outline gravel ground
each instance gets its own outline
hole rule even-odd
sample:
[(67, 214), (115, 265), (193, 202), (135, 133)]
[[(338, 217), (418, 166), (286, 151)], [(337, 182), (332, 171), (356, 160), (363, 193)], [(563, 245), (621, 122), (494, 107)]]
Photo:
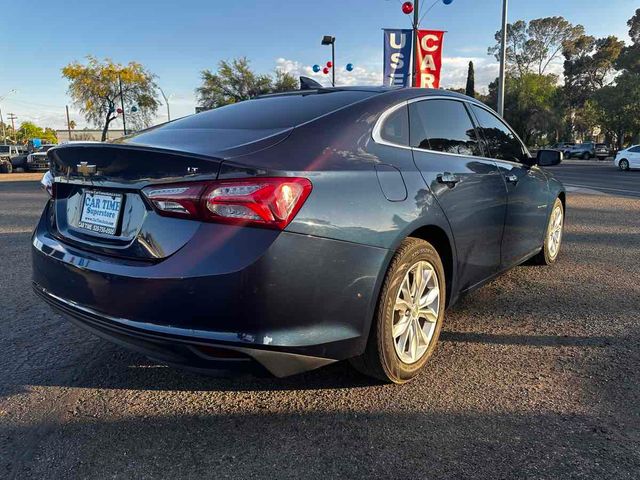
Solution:
[(30, 291), (29, 235), (45, 200), (33, 182), (7, 182), (0, 185), (0, 299), (0, 478), (331, 478), (579, 478), (638, 478), (640, 474), (640, 304), (639, 199), (570, 194), (567, 229), (561, 257), (555, 268), (521, 266), (462, 300), (448, 312), (441, 343), (422, 376), (406, 386), (387, 386), (370, 382), (342, 363), (292, 378), (209, 378), (167, 368), (84, 333), (50, 312)]

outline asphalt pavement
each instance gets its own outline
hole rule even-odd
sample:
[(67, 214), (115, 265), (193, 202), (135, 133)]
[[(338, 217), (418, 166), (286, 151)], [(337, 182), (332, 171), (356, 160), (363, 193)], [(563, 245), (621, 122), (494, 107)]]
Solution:
[(604, 161), (588, 160), (571, 160), (565, 161), (558, 166), (549, 168), (550, 171), (568, 187), (572, 189), (591, 189), (609, 194), (636, 198), (640, 197), (640, 170), (620, 171), (613, 163), (612, 158)]
[[(569, 194), (566, 233), (559, 263), (553, 267), (520, 266), (470, 295), (448, 311), (440, 344), (422, 376), (404, 386), (381, 385), (360, 376), (344, 362), (291, 378), (209, 378), (166, 367), (85, 333), (51, 312), (30, 290), (30, 233), (46, 200), (34, 182), (1, 182), (0, 191), (0, 478), (323, 478), (596, 478), (637, 479), (640, 472), (640, 259), (640, 200), (608, 195)], [(591, 172), (599, 172), (601, 184), (617, 175), (602, 165), (587, 172), (566, 163), (556, 169), (561, 178), (592, 185)], [(623, 190), (634, 188), (617, 182), (612, 188)]]

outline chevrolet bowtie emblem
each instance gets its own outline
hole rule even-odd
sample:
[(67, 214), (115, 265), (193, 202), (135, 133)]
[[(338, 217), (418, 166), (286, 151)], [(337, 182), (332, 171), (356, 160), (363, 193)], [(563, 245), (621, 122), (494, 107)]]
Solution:
[(81, 162), (81, 163), (77, 165), (77, 172), (83, 176), (87, 176), (95, 174), (97, 170), (95, 165), (90, 165), (86, 162)]

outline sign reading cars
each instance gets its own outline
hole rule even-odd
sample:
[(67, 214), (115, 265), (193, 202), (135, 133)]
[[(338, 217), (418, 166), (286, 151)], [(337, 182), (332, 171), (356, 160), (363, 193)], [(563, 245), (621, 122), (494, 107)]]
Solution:
[(429, 88), (439, 88), (442, 62), (442, 50), (444, 31), (432, 30), (418, 30), (418, 50), (419, 72), (416, 82), (416, 87)]

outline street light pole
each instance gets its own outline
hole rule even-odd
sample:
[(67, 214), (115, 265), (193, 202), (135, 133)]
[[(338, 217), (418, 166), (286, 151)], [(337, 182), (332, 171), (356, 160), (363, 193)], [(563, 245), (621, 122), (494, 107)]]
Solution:
[(126, 126), (126, 115), (124, 106), (124, 102), (122, 86), (121, 74), (118, 74), (121, 103), (122, 114), (123, 128), (124, 133), (125, 137), (127, 135)]
[(413, 23), (414, 49), (412, 85), (414, 87), (416, 87), (418, 82), (419, 66), (418, 26), (419, 22), (419, 0), (414, 0)]
[(498, 89), (497, 110), (500, 116), (504, 116), (505, 89), (506, 71), (506, 52), (507, 30), (507, 16), (508, 0), (503, 0), (502, 23), (500, 58), (500, 69)]
[(336, 68), (335, 57), (335, 36), (331, 44), (332, 52), (332, 86), (335, 87), (335, 72)]
[(332, 51), (332, 64), (331, 68), (332, 72), (332, 86), (336, 87), (335, 86), (335, 71), (336, 67), (335, 62), (335, 37), (330, 35), (324, 35), (320, 45), (331, 45)]
[(163, 97), (167, 108), (167, 114), (169, 123), (171, 120), (169, 102), (168, 97), (167, 97), (162, 89), (163, 88), (158, 87)]

